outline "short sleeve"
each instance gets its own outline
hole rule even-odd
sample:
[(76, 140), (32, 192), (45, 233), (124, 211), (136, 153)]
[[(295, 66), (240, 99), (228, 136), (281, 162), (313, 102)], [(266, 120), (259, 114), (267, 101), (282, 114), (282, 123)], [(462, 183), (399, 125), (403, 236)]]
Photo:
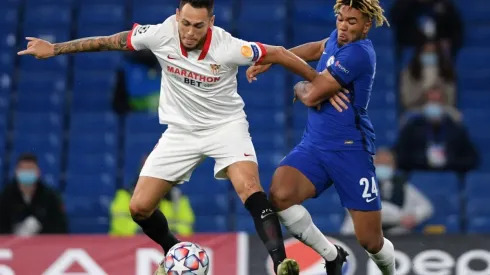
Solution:
[(129, 49), (138, 51), (146, 49), (151, 50), (158, 46), (160, 44), (162, 37), (162, 24), (152, 25), (144, 25), (134, 24), (133, 29), (129, 32), (127, 41)]
[(355, 45), (345, 47), (336, 53), (334, 57), (334, 62), (326, 68), (332, 76), (337, 80), (337, 82), (343, 86), (346, 86), (351, 83), (355, 80), (369, 67), (370, 61), (367, 52), (360, 47)]
[(220, 43), (220, 48), (218, 52), (223, 52), (224, 63), (230, 65), (242, 66), (245, 65), (251, 65), (262, 60), (266, 56), (267, 52), (263, 44), (256, 42), (248, 42), (234, 37), (229, 34), (228, 33)]

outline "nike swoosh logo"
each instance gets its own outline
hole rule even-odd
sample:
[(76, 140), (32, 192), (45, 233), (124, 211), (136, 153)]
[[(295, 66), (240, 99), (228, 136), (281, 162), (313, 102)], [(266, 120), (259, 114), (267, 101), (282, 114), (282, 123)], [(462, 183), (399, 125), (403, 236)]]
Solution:
[(246, 157), (253, 156), (253, 154), (248, 154), (244, 153), (245, 158)]
[(263, 219), (268, 216), (274, 213), (268, 213), (264, 215), (261, 215), (261, 219)]
[(369, 203), (375, 200), (377, 197), (375, 197), (371, 199), (366, 199), (366, 202)]
[(171, 57), (173, 56), (168, 55), (167, 58), (172, 60), (176, 60), (178, 58)]

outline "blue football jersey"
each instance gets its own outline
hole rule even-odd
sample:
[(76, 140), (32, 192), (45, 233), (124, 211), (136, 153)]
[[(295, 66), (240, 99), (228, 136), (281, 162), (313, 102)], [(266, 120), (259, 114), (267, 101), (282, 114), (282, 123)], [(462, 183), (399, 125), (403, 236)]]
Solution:
[(318, 72), (323, 72), (326, 68), (342, 87), (350, 91), (349, 98), (351, 102), (349, 109), (339, 113), (328, 101), (323, 103), (321, 109), (309, 108), (308, 113), (308, 120), (302, 142), (314, 144), (318, 148), (324, 150), (365, 150), (372, 154), (375, 154), (375, 133), (367, 111), (376, 70), (376, 55), (372, 43), (369, 39), (364, 39), (341, 46), (337, 42), (337, 30), (333, 30), (325, 46), (325, 50), (316, 68)]

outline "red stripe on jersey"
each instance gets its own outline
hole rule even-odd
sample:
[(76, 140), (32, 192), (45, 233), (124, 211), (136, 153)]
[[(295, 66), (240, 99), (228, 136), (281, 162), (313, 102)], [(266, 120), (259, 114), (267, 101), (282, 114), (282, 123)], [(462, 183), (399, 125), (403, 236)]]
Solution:
[(188, 56), (188, 54), (185, 48), (181, 42), (180, 41), (180, 46), (182, 55), (187, 58)]
[(256, 42), (256, 43), (259, 47), (261, 51), (261, 56), (257, 62), (255, 63), (260, 63), (264, 58), (267, 54), (267, 51), (265, 47), (262, 43)]
[(134, 29), (138, 26), (140, 25), (136, 23), (133, 26), (132, 30), (128, 33), (127, 40), (127, 46), (131, 51), (135, 51), (135, 49), (132, 44), (132, 37)]
[(203, 48), (199, 57), (198, 60), (203, 60), (206, 56), (209, 51), (210, 46), (212, 38), (212, 29), (210, 28), (208, 28), (207, 34), (205, 42), (203, 46)]

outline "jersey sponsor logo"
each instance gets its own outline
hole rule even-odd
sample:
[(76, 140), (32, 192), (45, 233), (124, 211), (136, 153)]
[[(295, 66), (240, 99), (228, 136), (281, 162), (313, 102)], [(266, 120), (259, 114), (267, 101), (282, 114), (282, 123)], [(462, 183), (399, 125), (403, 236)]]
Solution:
[(213, 77), (201, 75), (194, 72), (183, 69), (178, 68), (171, 66), (167, 66), (167, 72), (180, 76), (188, 78), (202, 82), (210, 83), (214, 83), (220, 81), (220, 77)]
[(327, 62), (326, 66), (328, 67), (332, 65), (335, 61), (335, 57), (333, 56), (331, 56), (327, 61)]
[(215, 64), (210, 64), (210, 68), (213, 74), (216, 75), (218, 74), (221, 67), (221, 65)]
[(341, 65), (339, 61), (336, 61), (335, 63), (335, 67), (337, 67), (343, 72), (346, 74), (348, 74), (351, 72), (343, 66)]

